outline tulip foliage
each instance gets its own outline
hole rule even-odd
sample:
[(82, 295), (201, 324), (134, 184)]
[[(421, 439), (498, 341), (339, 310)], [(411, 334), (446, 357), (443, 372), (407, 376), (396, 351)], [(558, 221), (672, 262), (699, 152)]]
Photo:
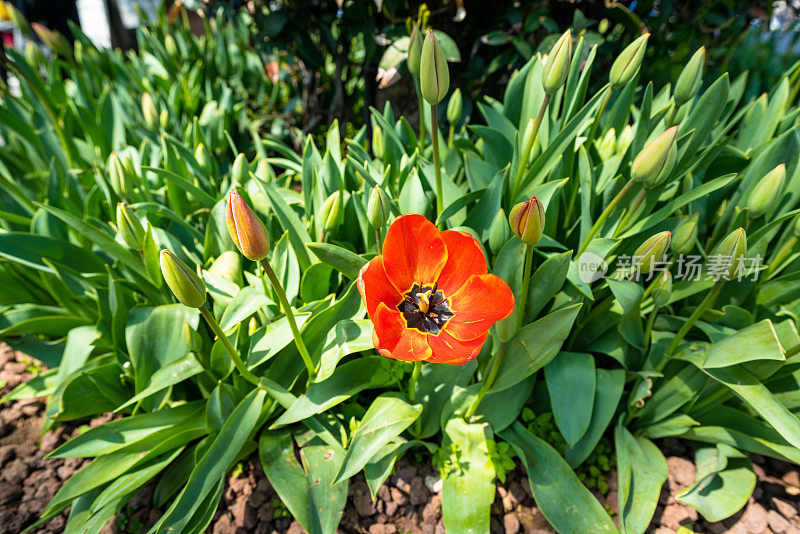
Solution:
[[(153, 483), (155, 504), (167, 510), (151, 531), (203, 532), (220, 502), (227, 474), (240, 460), (257, 453), (268, 479), (293, 516), (311, 533), (335, 533), (353, 476), (364, 476), (374, 495), (401, 456), (415, 450), (435, 463), (443, 480), (442, 511), (447, 532), (487, 532), (496, 483), (514, 463), (526, 470), (535, 501), (559, 532), (643, 532), (651, 520), (668, 467), (656, 440), (670, 436), (695, 445), (699, 480), (678, 497), (713, 522), (733, 515), (747, 502), (756, 480), (747, 452), (800, 463), (800, 337), (798, 333), (800, 258), (800, 127), (788, 76), (758, 100), (742, 101), (746, 77), (703, 80), (701, 60), (692, 59), (679, 80), (680, 95), (638, 79), (646, 38), (635, 40), (610, 71), (609, 83), (594, 95), (587, 92), (597, 51), (566, 33), (546, 59), (536, 55), (509, 80), (503, 100), (479, 100), (480, 119), (463, 128), (434, 33), (425, 32), (419, 67), (424, 103), (432, 112), (423, 135), (390, 107), (372, 111), (370, 126), (343, 140), (335, 122), (321, 140), (307, 136), (300, 154), (259, 130), (252, 102), (269, 98), (260, 68), (244, 71), (204, 61), (178, 68), (176, 83), (162, 61), (173, 47), (182, 55), (198, 45), (180, 33), (170, 46), (145, 31), (146, 52), (126, 58), (81, 44), (72, 56), (35, 66), (18, 53), (9, 58), (21, 77), (22, 96), (4, 93), (0, 105), (0, 204), (0, 338), (51, 366), (6, 399), (48, 395), (46, 428), (112, 411), (121, 416), (74, 438), (49, 455), (94, 459), (65, 483), (43, 513), (42, 522), (70, 507), (68, 529), (96, 532), (144, 486)], [(619, 487), (618, 526), (577, 474), (613, 446)], [(221, 47), (247, 66), (259, 57), (209, 34), (201, 49)], [(144, 89), (157, 113), (141, 109)], [(221, 28), (233, 38), (242, 28)], [(452, 123), (440, 128), (438, 114)]]

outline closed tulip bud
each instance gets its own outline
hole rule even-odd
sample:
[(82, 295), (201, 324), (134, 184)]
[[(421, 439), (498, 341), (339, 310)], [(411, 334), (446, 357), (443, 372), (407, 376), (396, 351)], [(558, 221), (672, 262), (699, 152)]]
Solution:
[(114, 191), (118, 196), (127, 198), (132, 192), (132, 185), (127, 173), (123, 166), (121, 161), (117, 154), (112, 152), (108, 161), (108, 169), (110, 185)]
[(376, 185), (372, 189), (368, 200), (367, 213), (367, 217), (374, 228), (381, 228), (386, 224), (391, 214), (388, 197), (380, 187)]
[(752, 217), (757, 218), (765, 214), (778, 202), (785, 180), (786, 175), (785, 164), (780, 164), (764, 176), (755, 186), (751, 192), (746, 205), (749, 209)]
[(202, 349), (202, 339), (198, 333), (190, 326), (188, 322), (183, 322), (182, 333), (183, 340), (185, 344), (192, 352), (196, 353), (200, 353)]
[(141, 104), (144, 120), (147, 126), (152, 129), (159, 129), (160, 121), (159, 113), (151, 96), (148, 92), (142, 94)]
[(652, 297), (655, 308), (661, 308), (666, 306), (669, 302), (671, 296), (672, 286), (672, 276), (669, 270), (663, 270), (653, 282)]
[(179, 302), (188, 307), (193, 308), (199, 308), (204, 305), (206, 297), (206, 289), (204, 284), (197, 274), (193, 271), (170, 251), (165, 249), (161, 251), (160, 258), (160, 267), (165, 281)]
[(232, 240), (241, 253), (247, 258), (253, 261), (259, 261), (267, 257), (270, 247), (270, 238), (267, 228), (236, 190), (232, 190), (228, 195), (226, 207), (226, 223)]
[[(739, 227), (724, 238), (714, 250), (712, 254), (715, 258), (715, 265), (723, 268), (728, 277), (731, 277), (735, 272), (739, 264), (745, 257), (747, 253), (747, 243), (745, 230)], [(722, 273), (718, 269), (717, 273)]]
[(139, 220), (133, 213), (125, 202), (119, 202), (116, 207), (116, 222), (119, 235), (123, 242), (131, 249), (138, 251), (142, 251), (145, 234), (144, 229)]
[(446, 113), (448, 121), (451, 125), (456, 125), (460, 121), (463, 107), (462, 96), (459, 88), (457, 88), (452, 94), (448, 103)]
[(622, 130), (619, 135), (617, 139), (615, 147), (617, 152), (620, 153), (626, 151), (631, 144), (634, 138), (634, 133), (630, 125), (626, 125)]
[(258, 322), (255, 317), (251, 317), (251, 318), (248, 324), (248, 335), (252, 337), (256, 332), (258, 329)]
[(652, 236), (640, 245), (633, 255), (634, 259), (641, 274), (649, 274), (664, 257), (670, 245), (671, 237), (671, 232), (665, 231)]
[(199, 143), (196, 148), (194, 155), (195, 159), (202, 170), (207, 174), (214, 174), (214, 170), (213, 159), (211, 155), (208, 150), (203, 143)]
[(698, 227), (699, 213), (695, 213), (690, 217), (685, 217), (675, 228), (672, 236), (671, 245), (673, 252), (677, 255), (683, 255), (689, 253), (694, 247), (698, 231)]
[(552, 48), (549, 53), (545, 62), (542, 73), (542, 82), (546, 95), (552, 95), (562, 86), (565, 81), (570, 68), (572, 49), (572, 38), (569, 28), (559, 39)]
[(500, 209), (496, 215), (489, 228), (488, 244), (492, 252), (497, 253), (501, 250), (502, 246), (507, 242), (511, 235), (504, 210)]
[(643, 183), (646, 188), (651, 189), (660, 185), (668, 179), (674, 167), (677, 157), (677, 150), (676, 143), (678, 126), (674, 126), (661, 134), (643, 149), (636, 157), (631, 167), (631, 178), (636, 182)]
[(60, 32), (46, 28), (40, 24), (33, 22), (31, 27), (42, 42), (56, 54), (67, 59), (72, 57), (72, 48), (70, 43)]
[(702, 82), (702, 77), (705, 60), (705, 48), (701, 47), (694, 54), (681, 72), (676, 83), (674, 93), (674, 99), (677, 105), (682, 105), (691, 99), (698, 91)]
[(165, 49), (169, 57), (174, 58), (178, 55), (178, 50), (175, 41), (171, 34), (167, 34), (165, 38), (164, 43)]
[(545, 223), (545, 212), (542, 205), (536, 196), (532, 196), (528, 201), (522, 202), (514, 206), (511, 210), (509, 216), (509, 222), (512, 232), (524, 243), (528, 245), (534, 245), (540, 241), (543, 234)]
[(382, 159), (384, 155), (384, 147), (382, 130), (378, 125), (373, 129), (372, 136), (372, 151), (375, 157), (379, 159)]
[(168, 123), (169, 115), (168, 109), (164, 109), (160, 112), (159, 117), (159, 122), (161, 129), (165, 129)]
[(341, 191), (336, 191), (325, 200), (322, 206), (320, 216), (320, 220), (323, 231), (327, 233), (335, 229), (341, 224), (342, 214), (342, 195)]
[(26, 61), (33, 67), (38, 69), (45, 65), (45, 59), (40, 47), (36, 45), (33, 41), (27, 41), (25, 44), (24, 53)]
[(276, 176), (274, 170), (270, 164), (266, 159), (259, 159), (254, 173), (256, 177), (265, 182), (270, 183), (276, 181)]
[(410, 72), (415, 78), (419, 78), (420, 74), (420, 68), (421, 56), (423, 45), (423, 40), (419, 28), (414, 24), (410, 37), (407, 53), (407, 65)]
[(449, 71), (447, 63), (442, 51), (437, 42), (432, 30), (425, 36), (420, 59), (420, 86), (423, 97), (432, 106), (438, 104), (445, 96), (449, 88)]
[(235, 252), (228, 250), (221, 253), (214, 261), (209, 268), (207, 272), (226, 279), (235, 283), (241, 282), (241, 256)]
[(597, 147), (598, 152), (603, 162), (609, 159), (615, 154), (616, 136), (614, 128), (610, 128), (603, 137), (603, 138), (595, 142)]
[(534, 130), (535, 120), (530, 117), (526, 126), (522, 136), (521, 150), (520, 155), (524, 157), (526, 154), (528, 157), (528, 161), (520, 161), (520, 165), (526, 166), (533, 156), (533, 145), (535, 141), (534, 136)]
[(235, 159), (233, 165), (232, 163), (231, 172), (232, 180), (235, 185), (244, 185), (249, 179), (249, 164), (244, 154), (239, 154)]
[(613, 89), (618, 89), (628, 84), (637, 73), (641, 65), (645, 51), (649, 34), (645, 34), (635, 40), (622, 51), (613, 63), (609, 73), (609, 81)]

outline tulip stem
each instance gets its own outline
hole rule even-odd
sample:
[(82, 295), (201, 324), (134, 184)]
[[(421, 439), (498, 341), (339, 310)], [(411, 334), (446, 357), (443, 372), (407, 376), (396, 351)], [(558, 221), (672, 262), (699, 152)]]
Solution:
[(632, 187), (634, 183), (632, 180), (629, 180), (608, 205), (594, 224), (575, 257), (579, 257), (587, 248), (590, 243), (594, 238), (602, 226), (614, 209), (621, 201)]
[[(443, 210), (443, 203), (442, 186), (439, 149), (438, 136), (438, 116), (436, 105), (431, 105), (431, 133), (433, 153), (433, 162), (435, 175), (436, 189), (437, 221)], [(444, 226), (444, 221), (439, 221), (440, 228)]]
[(526, 144), (522, 147), (522, 151), (515, 177), (512, 190), (511, 203), (515, 203), (521, 185), (521, 181), (532, 151), (536, 144), (538, 133), (550, 100), (550, 95), (545, 95), (536, 120), (533, 126), (532, 134)]
[(706, 310), (712, 306), (716, 300), (722, 287), (724, 280), (718, 280), (698, 307), (695, 310), (689, 318), (679, 330), (671, 342), (666, 351), (667, 356), (673, 354), (682, 340), (689, 331)]
[(518, 330), (522, 325), (530, 283), (532, 268), (534, 247), (531, 245), (526, 245), (526, 251), (523, 272), (523, 277), (519, 302), (517, 308), (517, 314), (516, 318), (517, 328)]
[(313, 381), (315, 374), (315, 366), (301, 336), (290, 304), (280, 282), (276, 276), (268, 261), (265, 258), (260, 261), (261, 265), (268, 277), (278, 298), (289, 323), (296, 346), (304, 362), (307, 369), (309, 382)]
[(420, 374), (422, 361), (415, 361), (411, 377), (409, 383), (408, 393), (408, 397), (411, 403), (416, 403), (416, 388), (418, 380)]
[(644, 334), (644, 342), (643, 344), (645, 353), (646, 355), (649, 347), (652, 330), (659, 308), (654, 306), (649, 315)]
[(645, 198), (648, 192), (648, 188), (643, 188), (639, 195), (637, 197), (633, 204), (618, 225), (612, 237), (616, 238), (626, 227), (632, 217)]
[(419, 136), (418, 145), (421, 152), (425, 146), (425, 141), (426, 129), (424, 113), (424, 102), (418, 78), (414, 78), (414, 84), (418, 99), (419, 117)]
[(376, 227), (375, 228), (376, 245), (377, 253), (379, 254), (381, 253), (382, 247), (382, 233), (380, 228)]
[(499, 372), (504, 352), (505, 343), (501, 342), (492, 360), (489, 374), (484, 378), (482, 386), (478, 394), (468, 409), (464, 417), (465, 421), (469, 423), (471, 419), (474, 415), (481, 402), (492, 386)]
[(227, 336), (222, 330), (214, 316), (207, 307), (204, 305), (199, 308), (201, 314), (230, 356), (236, 368), (244, 379), (255, 385), (259, 385), (259, 379), (253, 373), (249, 371), (236, 350)]
[(592, 124), (588, 138), (593, 140), (595, 139), (595, 135), (601, 119), (604, 112), (609, 103), (612, 92), (610, 89), (606, 93), (593, 123)]

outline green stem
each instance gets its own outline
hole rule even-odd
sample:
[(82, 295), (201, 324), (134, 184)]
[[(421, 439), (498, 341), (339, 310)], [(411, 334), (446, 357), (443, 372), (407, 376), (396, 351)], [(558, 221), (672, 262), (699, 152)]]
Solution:
[(632, 187), (634, 183), (632, 180), (629, 180), (618, 193), (612, 201), (608, 205), (594, 224), (575, 257), (578, 257), (585, 251), (588, 246), (612, 212)]
[(522, 284), (520, 297), (517, 309), (517, 314), (516, 321), (518, 330), (522, 325), (529, 288), (532, 269), (534, 247), (531, 245), (526, 245), (526, 250)]
[(409, 382), (408, 393), (408, 398), (412, 404), (416, 402), (416, 388), (418, 380), (420, 374), (422, 361), (415, 361), (411, 377)]
[(547, 108), (550, 100), (550, 95), (546, 95), (541, 106), (536, 120), (533, 127), (532, 135), (524, 147), (522, 147), (522, 151), (514, 181), (513, 186), (511, 200), (514, 203), (521, 187), (521, 180), (530, 158), (531, 152), (536, 145), (537, 136)]
[(419, 136), (418, 145), (421, 153), (425, 146), (426, 127), (424, 113), (424, 105), (425, 105), (421, 91), (418, 78), (414, 78), (414, 84), (418, 99), (419, 119)]
[(454, 132), (454, 125), (450, 124), (449, 128), (448, 139), (448, 146), (451, 147), (453, 146)]
[(382, 247), (382, 236), (381, 229), (377, 227), (375, 229), (376, 245), (377, 253), (381, 255)]
[(615, 238), (622, 232), (630, 221), (634, 214), (645, 198), (648, 192), (648, 188), (643, 188), (639, 195), (637, 197), (634, 203), (629, 210), (624, 216), (622, 220), (617, 227), (612, 237)]
[[(435, 175), (436, 189), (437, 221), (443, 210), (443, 200), (439, 150), (438, 135), (438, 116), (436, 105), (431, 105), (431, 118), (432, 124), (431, 133), (433, 152), (433, 162)], [(440, 221), (440, 226), (444, 226), (444, 221)]]
[(666, 350), (667, 355), (673, 354), (682, 340), (689, 331), (706, 310), (712, 306), (718, 296), (724, 282), (724, 280), (719, 280), (712, 288), (701, 303), (695, 310), (689, 318), (679, 330)]
[(644, 337), (644, 343), (645, 355), (649, 347), (652, 330), (656, 317), (658, 313), (658, 308), (654, 307), (649, 315), (645, 330)]
[(229, 354), (236, 368), (244, 379), (255, 385), (259, 385), (259, 379), (253, 373), (249, 371), (236, 350), (227, 336), (222, 330), (214, 316), (204, 304), (199, 310), (201, 314)]
[(504, 352), (505, 343), (501, 342), (497, 351), (492, 360), (489, 373), (484, 379), (481, 389), (469, 408), (464, 417), (467, 422), (473, 417), (479, 405), (493, 384), (499, 372)]
[(588, 138), (594, 140), (596, 132), (603, 114), (610, 100), (611, 95), (612, 91), (608, 90), (603, 100), (593, 123), (592, 124)]
[(313, 381), (315, 374), (315, 367), (310, 355), (301, 337), (291, 306), (281, 285), (269, 263), (265, 258), (260, 262), (272, 285), (278, 298), (289, 323), (296, 346), (304, 362), (308, 372), (309, 378), (309, 382)]

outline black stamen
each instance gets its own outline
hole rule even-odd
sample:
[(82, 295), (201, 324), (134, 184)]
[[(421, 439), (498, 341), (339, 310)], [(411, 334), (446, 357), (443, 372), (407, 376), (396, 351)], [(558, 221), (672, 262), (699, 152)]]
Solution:
[[(408, 293), (404, 295), (403, 300), (397, 307), (406, 320), (408, 328), (415, 328), (425, 333), (438, 334), (450, 318), (454, 315), (449, 307), (449, 303), (438, 289), (438, 283), (431, 286), (422, 286), (415, 284)], [(428, 309), (424, 313), (420, 307), (420, 295), (428, 294)]]

